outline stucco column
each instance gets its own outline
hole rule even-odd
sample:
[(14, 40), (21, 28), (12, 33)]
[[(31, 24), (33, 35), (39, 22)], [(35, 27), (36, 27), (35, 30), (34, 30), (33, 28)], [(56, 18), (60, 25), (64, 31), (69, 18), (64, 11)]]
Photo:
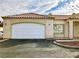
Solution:
[(53, 20), (52, 19), (48, 19), (47, 21), (46, 19), (46, 38), (53, 38), (54, 34), (53, 36)]
[(11, 20), (4, 20), (3, 27), (3, 32), (4, 30), (3, 37), (5, 39), (10, 39), (11, 34), (10, 33), (11, 28), (10, 21)]
[(69, 38), (72, 39), (73, 37), (73, 21), (71, 19), (69, 22)]
[(65, 21), (65, 26), (64, 24), (65, 28), (64, 26), (65, 30), (64, 29), (65, 32), (65, 38), (68, 38), (68, 30), (69, 26), (68, 28), (68, 23), (69, 22)]

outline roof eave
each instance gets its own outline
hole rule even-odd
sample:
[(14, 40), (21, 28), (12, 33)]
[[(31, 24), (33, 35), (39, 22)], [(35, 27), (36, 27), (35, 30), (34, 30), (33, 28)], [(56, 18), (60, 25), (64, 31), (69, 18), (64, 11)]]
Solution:
[(54, 17), (1, 17), (4, 19), (19, 19), (17, 18), (24, 19), (54, 19)]

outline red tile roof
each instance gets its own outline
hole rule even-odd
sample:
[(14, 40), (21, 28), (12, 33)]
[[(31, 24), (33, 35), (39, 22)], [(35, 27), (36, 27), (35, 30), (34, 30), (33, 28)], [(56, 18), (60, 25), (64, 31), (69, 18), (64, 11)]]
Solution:
[(79, 14), (74, 14), (74, 13), (71, 15), (50, 15), (52, 14), (47, 15), (43, 15), (32, 13), (22, 13), (24, 14), (20, 14), (8, 16), (4, 16), (1, 18), (29, 18), (27, 19), (32, 18), (41, 19), (39, 18), (50, 19), (52, 18), (57, 19), (62, 19), (75, 18), (79, 18)]
[(70, 18), (72, 18), (70, 19), (74, 18), (72, 19), (79, 18), (79, 13), (77, 14), (73, 13)]
[(71, 15), (51, 15), (56, 19), (68, 19), (70, 16)]
[(53, 18), (54, 18), (54, 17), (46, 15), (42, 15), (33, 13), (22, 13), (24, 14), (20, 14), (8, 16), (4, 16), (1, 18), (38, 18), (36, 19), (41, 18), (48, 18), (46, 19), (50, 18), (48, 19)]

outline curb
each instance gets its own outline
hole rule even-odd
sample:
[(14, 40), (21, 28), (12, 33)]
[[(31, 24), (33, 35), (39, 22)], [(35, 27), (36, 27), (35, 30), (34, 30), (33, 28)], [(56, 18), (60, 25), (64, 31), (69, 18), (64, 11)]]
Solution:
[(52, 42), (56, 45), (60, 46), (61, 47), (68, 48), (79, 49), (79, 46), (72, 46), (61, 44), (56, 41)]

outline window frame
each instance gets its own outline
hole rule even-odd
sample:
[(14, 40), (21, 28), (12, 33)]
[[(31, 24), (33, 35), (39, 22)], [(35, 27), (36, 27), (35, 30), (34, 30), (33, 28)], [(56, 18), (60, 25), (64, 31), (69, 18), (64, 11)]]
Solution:
[(53, 26), (54, 31), (54, 34), (64, 34), (64, 28), (64, 24), (56, 24), (52, 25), (55, 26), (61, 25), (63, 28), (62, 27), (62, 32), (60, 33), (55, 32), (55, 31), (54, 27)]

